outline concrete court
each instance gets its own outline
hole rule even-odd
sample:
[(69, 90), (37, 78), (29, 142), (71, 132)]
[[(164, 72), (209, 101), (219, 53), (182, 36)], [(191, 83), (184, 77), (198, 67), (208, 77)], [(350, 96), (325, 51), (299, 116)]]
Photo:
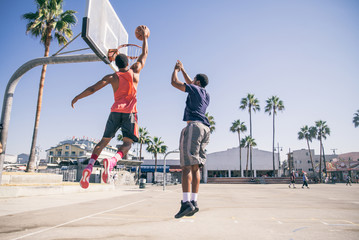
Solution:
[(294, 189), (289, 189), (287, 185), (229, 185), (201, 184), (200, 188), (199, 205), (200, 211), (192, 217), (185, 217), (181, 219), (174, 219), (174, 215), (179, 209), (179, 202), (182, 196), (180, 185), (167, 187), (166, 191), (162, 191), (162, 186), (147, 186), (144, 190), (134, 186), (122, 186), (116, 190), (105, 192), (85, 192), (56, 195), (10, 198), (0, 198), (0, 239), (57, 239), (178, 239), (281, 239), (290, 240), (309, 239), (324, 240), (337, 239), (359, 239), (359, 184), (354, 184), (350, 187), (344, 184), (310, 185), (311, 189), (301, 189), (299, 185)]

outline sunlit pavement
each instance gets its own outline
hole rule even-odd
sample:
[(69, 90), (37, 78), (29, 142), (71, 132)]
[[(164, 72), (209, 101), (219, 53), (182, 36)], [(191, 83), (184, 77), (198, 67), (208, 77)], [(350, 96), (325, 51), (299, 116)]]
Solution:
[(162, 186), (155, 186), (147, 185), (145, 189), (140, 189), (136, 186), (120, 186), (117, 190), (101, 192), (84, 192), (56, 195), (10, 198), (0, 198), (0, 239), (159, 239), (284, 239), (288, 240), (307, 239), (359, 239), (359, 184), (354, 184), (350, 187), (344, 184), (310, 185), (310, 189), (303, 189), (298, 184), (296, 189), (289, 189), (287, 185), (241, 185), (231, 184), (225, 185), (201, 184), (198, 202), (200, 211), (192, 217), (186, 217), (179, 219), (173, 218), (180, 206), (180, 201), (182, 197), (180, 185), (166, 187), (164, 192)]

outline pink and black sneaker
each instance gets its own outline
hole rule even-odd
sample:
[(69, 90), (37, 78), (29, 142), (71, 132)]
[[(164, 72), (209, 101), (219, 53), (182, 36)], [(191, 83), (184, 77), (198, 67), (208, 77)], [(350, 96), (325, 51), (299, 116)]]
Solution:
[(103, 162), (104, 168), (104, 172), (102, 174), (102, 178), (103, 182), (108, 183), (109, 181), (109, 177), (112, 170), (115, 165), (116, 165), (117, 161), (116, 161), (112, 158), (110, 159), (104, 159)]
[(85, 189), (87, 189), (89, 186), (89, 182), (93, 167), (90, 163), (83, 171), (82, 173), (82, 177), (80, 181), (80, 186)]

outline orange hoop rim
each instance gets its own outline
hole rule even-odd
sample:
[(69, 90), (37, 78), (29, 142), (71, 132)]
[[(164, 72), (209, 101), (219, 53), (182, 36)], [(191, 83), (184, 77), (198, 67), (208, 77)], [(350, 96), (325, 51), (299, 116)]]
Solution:
[[(111, 62), (114, 61), (115, 57), (119, 54), (119, 49), (126, 47), (135, 47), (141, 49), (142, 49), (142, 47), (138, 45), (134, 44), (124, 44), (120, 45), (117, 49), (109, 49), (108, 52), (108, 56), (107, 56), (108, 58)], [(127, 58), (133, 60), (137, 59), (140, 56), (133, 56), (127, 55)], [(110, 55), (111, 54), (113, 55)]]

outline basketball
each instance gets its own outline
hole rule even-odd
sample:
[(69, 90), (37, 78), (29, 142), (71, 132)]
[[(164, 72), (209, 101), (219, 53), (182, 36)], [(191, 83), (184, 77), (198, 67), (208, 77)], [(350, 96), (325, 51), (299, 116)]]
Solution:
[(135, 35), (138, 40), (142, 41), (143, 39), (143, 37), (141, 33), (141, 27), (142, 26), (145, 28), (144, 32), (145, 34), (145, 36), (149, 37), (150, 35), (150, 31), (148, 27), (144, 25), (139, 26), (138, 26), (135, 31)]

